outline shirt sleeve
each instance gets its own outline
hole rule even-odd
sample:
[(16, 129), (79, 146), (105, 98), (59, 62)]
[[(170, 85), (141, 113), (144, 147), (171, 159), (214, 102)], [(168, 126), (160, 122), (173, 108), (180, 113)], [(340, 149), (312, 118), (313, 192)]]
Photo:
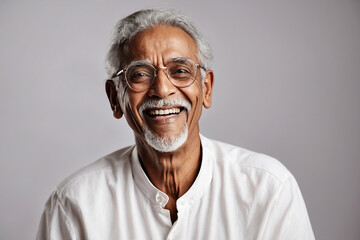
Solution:
[(55, 191), (50, 197), (45, 205), (44, 211), (41, 218), (39, 227), (36, 239), (39, 240), (47, 240), (68, 239), (70, 240), (77, 239), (74, 234), (74, 232), (70, 222), (64, 208), (59, 199), (57, 192)]
[(275, 239), (280, 240), (313, 240), (315, 239), (305, 204), (301, 192), (295, 179), (292, 175), (286, 182), (284, 182), (278, 194), (277, 199), (272, 205), (269, 217), (265, 228), (264, 235), (261, 239), (266, 239), (271, 240)]

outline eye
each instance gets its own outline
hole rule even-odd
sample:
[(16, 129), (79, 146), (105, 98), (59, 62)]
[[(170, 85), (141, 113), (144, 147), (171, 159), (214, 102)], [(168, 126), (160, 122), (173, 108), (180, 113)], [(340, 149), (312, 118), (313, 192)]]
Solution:
[(170, 67), (172, 68), (169, 68), (169, 75), (173, 78), (179, 80), (185, 80), (192, 77), (192, 70), (188, 67), (186, 65), (178, 64), (176, 65)]
[(146, 82), (151, 81), (153, 77), (153, 74), (150, 69), (139, 67), (133, 69), (129, 69), (127, 76), (128, 81), (129, 81), (132, 83), (142, 83)]
[(129, 80), (134, 83), (140, 83), (148, 81), (148, 80), (152, 78), (151, 77), (150, 75), (144, 72), (139, 72), (135, 73), (131, 75)]
[(188, 73), (190, 72), (186, 69), (177, 69), (175, 73), (179, 74)]

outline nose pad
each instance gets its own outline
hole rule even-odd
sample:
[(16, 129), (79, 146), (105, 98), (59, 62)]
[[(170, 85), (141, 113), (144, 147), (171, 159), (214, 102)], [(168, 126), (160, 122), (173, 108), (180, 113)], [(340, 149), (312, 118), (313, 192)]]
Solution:
[(148, 93), (150, 97), (156, 96), (160, 98), (165, 98), (170, 95), (171, 95), (175, 92), (177, 88), (176, 87), (170, 80), (168, 76), (166, 71), (166, 67), (159, 67), (159, 69), (154, 77), (154, 80), (150, 88)]

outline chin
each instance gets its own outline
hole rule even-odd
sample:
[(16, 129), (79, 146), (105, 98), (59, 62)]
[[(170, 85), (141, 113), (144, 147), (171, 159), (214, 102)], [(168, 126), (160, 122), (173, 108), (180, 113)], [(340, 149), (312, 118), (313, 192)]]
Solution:
[(176, 150), (180, 147), (186, 142), (188, 135), (188, 128), (186, 123), (185, 123), (182, 130), (180, 134), (176, 136), (163, 137), (159, 137), (152, 133), (147, 126), (143, 126), (143, 131), (145, 139), (149, 146), (151, 146), (151, 147), (159, 152), (167, 153), (168, 152), (172, 152)]

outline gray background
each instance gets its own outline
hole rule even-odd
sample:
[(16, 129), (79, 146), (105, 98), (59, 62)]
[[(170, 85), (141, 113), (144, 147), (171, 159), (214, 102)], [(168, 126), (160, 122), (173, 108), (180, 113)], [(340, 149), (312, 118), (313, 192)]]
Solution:
[(360, 2), (355, 0), (231, 1), (142, 1), (1, 1), (0, 6), (0, 115), (0, 239), (34, 239), (44, 203), (59, 182), (74, 171), (119, 148), (134, 143), (133, 136), (124, 119), (117, 120), (112, 117), (104, 90), (104, 59), (114, 25), (118, 19), (140, 8), (155, 7), (169, 7), (178, 9), (191, 16), (201, 31), (208, 39), (215, 53), (214, 69), (216, 78), (213, 106), (210, 110), (205, 110), (200, 124), (202, 133), (206, 136), (244, 147), (276, 157), (292, 171), (300, 185), (317, 239), (360, 239), (360, 106)]

